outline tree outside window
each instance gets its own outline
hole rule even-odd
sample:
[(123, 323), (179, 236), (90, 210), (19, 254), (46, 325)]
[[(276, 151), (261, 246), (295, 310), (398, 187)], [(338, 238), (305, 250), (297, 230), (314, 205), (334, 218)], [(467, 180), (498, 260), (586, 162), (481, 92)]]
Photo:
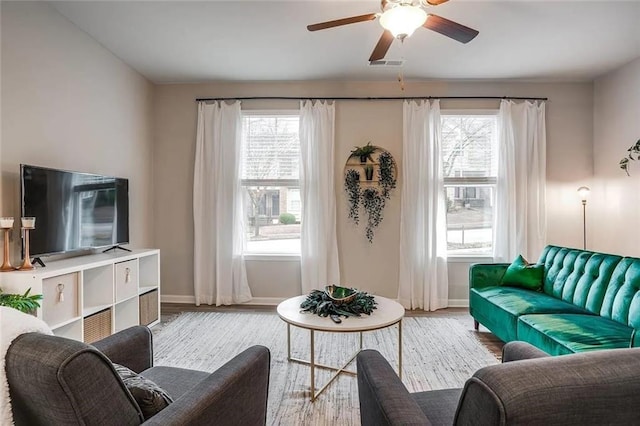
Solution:
[(492, 241), (493, 211), (497, 172), (497, 115), (475, 114), (443, 114), (441, 119), (442, 155), (447, 213), (447, 242), (449, 255), (490, 255), (492, 250)]
[(301, 209), (299, 185), (299, 159), (300, 153), (299, 130), (299, 115), (273, 114), (248, 114), (243, 115), (242, 142), (242, 167), (241, 174), (245, 206), (246, 253), (287, 253), (291, 254), (300, 252), (300, 227)]

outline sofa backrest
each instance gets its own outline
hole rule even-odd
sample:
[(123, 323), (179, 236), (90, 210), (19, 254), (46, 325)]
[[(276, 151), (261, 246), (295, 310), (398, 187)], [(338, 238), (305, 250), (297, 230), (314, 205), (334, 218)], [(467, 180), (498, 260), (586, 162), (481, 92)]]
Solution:
[(5, 360), (6, 371), (15, 422), (17, 426), (24, 425), (95, 425), (114, 424), (126, 426), (140, 424), (143, 419), (139, 407), (117, 374), (108, 358), (92, 346), (73, 340), (36, 333), (27, 333), (16, 338), (8, 349)]
[(640, 259), (637, 258), (625, 257), (617, 265), (613, 273), (605, 295), (602, 307), (600, 311), (600, 315), (628, 325), (636, 329), (640, 329)]
[(600, 314), (608, 287), (613, 274), (622, 257), (616, 255), (606, 254), (555, 246), (546, 246), (538, 262), (545, 264), (545, 274), (543, 291), (550, 295), (586, 309), (596, 314)]
[(561, 356), (509, 362), (480, 369), (466, 383), (460, 398), (455, 420), (455, 425), (504, 425), (508, 424), (527, 425), (624, 425), (639, 424), (640, 416), (637, 407), (640, 402), (640, 348), (595, 351)]

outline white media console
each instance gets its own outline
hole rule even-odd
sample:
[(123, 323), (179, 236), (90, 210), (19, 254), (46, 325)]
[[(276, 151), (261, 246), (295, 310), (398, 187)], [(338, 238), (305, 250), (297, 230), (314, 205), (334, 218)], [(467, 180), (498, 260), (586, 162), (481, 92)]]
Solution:
[(42, 294), (41, 308), (37, 312), (37, 316), (45, 321), (56, 335), (83, 341), (89, 343), (134, 325), (154, 325), (160, 321), (160, 251), (156, 249), (138, 249), (131, 252), (116, 251), (107, 253), (93, 254), (47, 262), (45, 267), (38, 267), (34, 270), (5, 272), (0, 274), (0, 287), (6, 293), (23, 293), (31, 287), (31, 294)]

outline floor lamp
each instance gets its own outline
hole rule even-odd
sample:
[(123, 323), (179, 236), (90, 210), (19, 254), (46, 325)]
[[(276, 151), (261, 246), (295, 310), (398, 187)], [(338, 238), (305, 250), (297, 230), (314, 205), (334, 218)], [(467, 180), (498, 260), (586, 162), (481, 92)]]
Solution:
[(586, 209), (587, 199), (591, 190), (585, 186), (581, 186), (577, 191), (580, 197), (582, 202), (583, 212), (583, 249), (586, 250)]

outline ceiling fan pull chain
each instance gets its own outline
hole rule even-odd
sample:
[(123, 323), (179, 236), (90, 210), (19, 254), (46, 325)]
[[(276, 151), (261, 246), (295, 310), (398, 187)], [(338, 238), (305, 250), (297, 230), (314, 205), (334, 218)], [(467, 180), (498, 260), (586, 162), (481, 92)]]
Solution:
[[(404, 85), (403, 68), (403, 66), (405, 65), (401, 65), (398, 75), (398, 80), (400, 84), (400, 88), (403, 93), (405, 89)], [(400, 48), (400, 55), (401, 63), (404, 64), (404, 38), (401, 39)]]

